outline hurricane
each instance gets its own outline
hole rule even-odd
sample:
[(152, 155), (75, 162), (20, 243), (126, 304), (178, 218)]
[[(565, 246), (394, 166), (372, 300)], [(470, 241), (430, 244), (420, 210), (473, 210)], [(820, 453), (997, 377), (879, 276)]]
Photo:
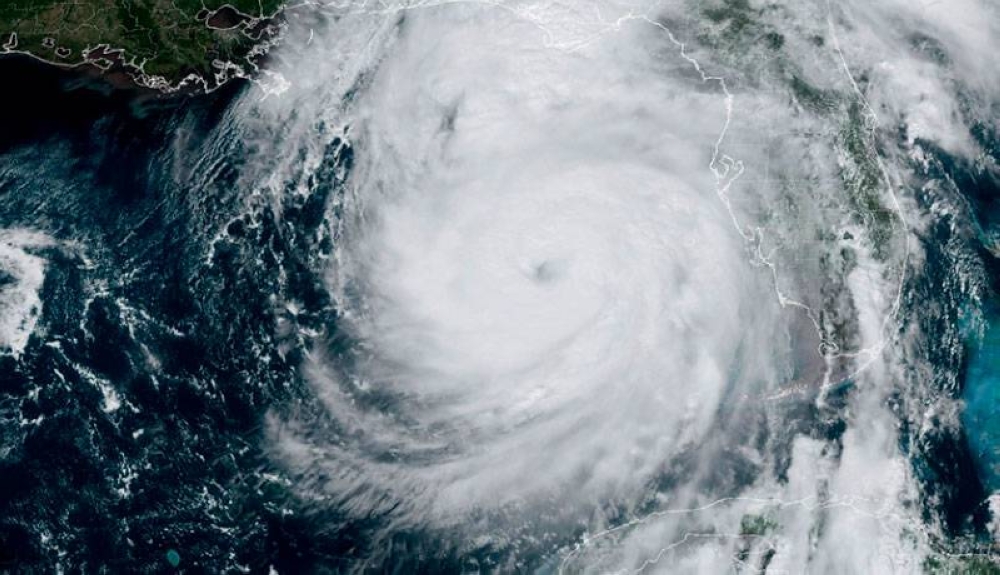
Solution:
[[(144, 101), (90, 116), (34, 145), (0, 139), (0, 269), (0, 370), (13, 399), (0, 399), (0, 452), (10, 463), (12, 501), (46, 519), (0, 526), (0, 570), (7, 542), (35, 537), (46, 567), (125, 565), (87, 559), (95, 541), (139, 560), (210, 572), (295, 573), (994, 573), (1000, 532), (1000, 433), (997, 410), (1000, 147), (1000, 12), (992, 2), (584, 0), (324, 1), (291, 4), (282, 12), (252, 80), (180, 103)], [(31, 506), (64, 491), (84, 485), (88, 504), (59, 515)], [(66, 455), (69, 467), (32, 460), (26, 446)], [(104, 518), (64, 535), (64, 526), (91, 516)]]
[[(840, 36), (853, 32), (840, 18), (870, 18), (820, 6), (818, 32), (830, 45), (821, 79), (832, 88), (803, 87), (790, 107), (788, 93), (757, 84), (675, 33), (690, 7), (649, 4), (451, 3), (377, 8), (337, 7), (311, 25), (299, 56), (310, 60), (309, 78), (285, 77), (288, 90), (258, 104), (266, 113), (293, 114), (291, 134), (317, 121), (299, 106), (324, 93), (323, 127), (351, 144), (353, 163), (342, 193), (330, 202), (333, 249), (324, 277), (340, 318), (335, 332), (320, 337), (302, 367), (322, 407), (320, 413), (272, 420), (273, 452), (297, 474), (301, 494), (359, 521), (384, 520), (381, 537), (410, 529), (452, 541), (457, 552), (493, 547), (560, 557), (559, 571), (643, 570), (658, 564), (695, 572), (723, 572), (733, 559), (724, 550), (742, 545), (745, 564), (787, 572), (853, 566), (860, 572), (917, 564), (922, 539), (902, 537), (918, 494), (895, 437), (893, 415), (883, 403), (903, 376), (894, 359), (903, 286), (919, 250), (912, 233), (917, 210), (901, 196), (901, 174), (878, 151), (878, 112), (858, 84)], [(824, 526), (813, 553), (804, 540), (783, 542), (753, 529), (754, 520), (763, 526), (796, 524), (800, 535)], [(840, 107), (850, 133), (816, 140)], [(816, 39), (782, 36), (783, 43), (816, 44)], [(800, 7), (774, 7), (783, 16)]]

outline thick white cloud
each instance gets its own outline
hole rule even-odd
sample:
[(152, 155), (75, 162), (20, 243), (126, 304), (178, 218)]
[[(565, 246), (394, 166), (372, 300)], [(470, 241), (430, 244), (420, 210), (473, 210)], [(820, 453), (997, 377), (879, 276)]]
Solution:
[(34, 253), (38, 250), (54, 245), (54, 241), (44, 234), (24, 229), (0, 229), (0, 277), (0, 294), (0, 352), (10, 352), (16, 356), (21, 354), (26, 346), (42, 313), (42, 302), (40, 298), (40, 291), (44, 282), (46, 262), (45, 258)]
[[(729, 567), (744, 548), (750, 565), (774, 551), (773, 568), (790, 572), (910, 572), (918, 569), (924, 552), (914, 513), (914, 488), (885, 399), (902, 385), (892, 352), (900, 283), (919, 254), (910, 237), (905, 169), (891, 152), (882, 157), (877, 203), (890, 214), (875, 232), (844, 188), (846, 116), (805, 113), (789, 101), (789, 86), (740, 76), (733, 59), (660, 22), (684, 21), (681, 3), (521, 2), (330, 4), (322, 17), (293, 11), (289, 40), (276, 59), (282, 92), (248, 98), (237, 112), (265, 153), (270, 170), (259, 189), (281, 194), (295, 169), (315, 169), (330, 138), (347, 138), (356, 158), (346, 193), (332, 201), (337, 249), (325, 273), (353, 347), (349, 362), (318, 343), (303, 368), (333, 425), (319, 430), (297, 421), (273, 422), (274, 455), (299, 474), (301, 493), (356, 518), (387, 515), (397, 527), (458, 527), (466, 538), (529, 531), (533, 522), (580, 521), (597, 534), (567, 557), (567, 567), (716, 573)], [(950, 82), (976, 75), (965, 22), (928, 9), (895, 14), (884, 5), (788, 3), (759, 14), (787, 34), (787, 59), (837, 103), (856, 102), (872, 114), (860, 135), (873, 145), (895, 121), (957, 153), (973, 153)], [(810, 401), (849, 427), (839, 442), (791, 436)], [(940, 38), (959, 66), (947, 71), (911, 46), (915, 31)], [(653, 497), (659, 510), (605, 533), (601, 511), (647, 509)], [(734, 452), (757, 466), (741, 485), (716, 478)], [(826, 387), (849, 375), (854, 389), (840, 413), (829, 407)], [(652, 496), (647, 488), (684, 459), (686, 474)], [(747, 516), (773, 521), (765, 536), (740, 533)], [(780, 445), (790, 460), (782, 478), (774, 477)], [(828, 337), (823, 348), (841, 351), (821, 358), (819, 329)], [(771, 435), (756, 444), (752, 438), (764, 427)], [(732, 73), (737, 81), (704, 78)]]
[[(374, 503), (393, 490), (416, 522), (458, 522), (471, 510), (491, 511), (545, 499), (590, 514), (593, 503), (616, 497), (631, 500), (670, 458), (700, 441), (713, 423), (723, 394), (733, 387), (746, 396), (777, 380), (773, 357), (781, 358), (781, 318), (766, 274), (750, 266), (748, 251), (718, 196), (710, 163), (727, 115), (722, 92), (700, 90), (701, 82), (677, 71), (692, 71), (664, 31), (644, 21), (627, 22), (598, 41), (569, 50), (552, 47), (548, 34), (535, 23), (497, 8), (453, 7), (408, 13), (402, 31), (355, 104), (351, 130), (359, 146), (337, 264), (331, 271), (331, 289), (340, 296), (346, 327), (368, 350), (351, 383), (317, 364), (312, 381), (327, 394), (330, 411), (360, 439), (327, 449), (328, 465), (351, 479), (326, 485), (344, 499), (362, 492)], [(396, 420), (349, 407), (348, 388), (356, 385), (401, 397)], [(652, 55), (674, 51), (664, 63)], [(386, 461), (389, 452), (404, 461)]]

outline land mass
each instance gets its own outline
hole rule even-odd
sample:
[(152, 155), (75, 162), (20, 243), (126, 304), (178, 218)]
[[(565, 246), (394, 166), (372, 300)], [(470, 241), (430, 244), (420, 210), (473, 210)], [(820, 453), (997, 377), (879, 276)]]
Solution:
[(61, 67), (79, 67), (99, 72), (113, 83), (170, 92), (187, 89), (212, 90), (232, 78), (251, 75), (259, 58), (274, 39), (277, 31), (277, 16), (285, 0), (0, 0), (0, 54), (23, 54)]

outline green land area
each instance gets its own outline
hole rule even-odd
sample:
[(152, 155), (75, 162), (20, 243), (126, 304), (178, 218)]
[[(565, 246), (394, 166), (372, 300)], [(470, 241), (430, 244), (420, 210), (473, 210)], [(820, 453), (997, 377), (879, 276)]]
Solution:
[(152, 88), (170, 89), (193, 74), (202, 80), (205, 87), (212, 87), (227, 78), (246, 72), (255, 49), (274, 34), (272, 22), (285, 0), (0, 0), (0, 54), (27, 54), (62, 66), (73, 66), (86, 63), (112, 71), (118, 80)]

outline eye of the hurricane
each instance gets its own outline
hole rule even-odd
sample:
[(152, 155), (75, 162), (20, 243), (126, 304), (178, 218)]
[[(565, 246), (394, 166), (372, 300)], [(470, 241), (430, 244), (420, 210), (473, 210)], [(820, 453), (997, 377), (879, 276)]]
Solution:
[[(360, 135), (349, 198), (338, 221), (340, 246), (329, 280), (356, 358), (346, 363), (318, 349), (307, 370), (335, 425), (308, 437), (310, 457), (301, 457), (302, 437), (285, 435), (288, 459), (325, 478), (321, 489), (359, 517), (382, 512), (426, 524), (459, 522), (471, 510), (490, 511), (551, 502), (561, 510), (586, 509), (597, 501), (634, 497), (674, 457), (703, 440), (726, 392), (761, 380), (763, 346), (746, 337), (748, 310), (759, 315), (769, 297), (747, 262), (742, 241), (717, 196), (709, 163), (726, 112), (717, 94), (694, 92), (682, 99), (669, 97), (671, 78), (664, 71), (642, 70), (645, 54), (631, 45), (595, 46), (591, 52), (569, 53), (546, 48), (533, 25), (510, 21), (502, 31), (473, 21), (440, 28), (415, 16), (402, 42), (414, 41), (382, 62), (353, 127)], [(442, 109), (450, 115), (454, 129), (444, 139), (440, 131)], [(628, 87), (639, 80), (651, 83), (643, 92)], [(530, 67), (532, 74), (496, 73)], [(426, 34), (438, 40), (429, 45), (416, 40)]]
[(552, 260), (548, 260), (535, 264), (529, 265), (528, 277), (538, 284), (542, 285), (549, 284), (559, 281), (565, 275), (568, 264), (567, 262)]

